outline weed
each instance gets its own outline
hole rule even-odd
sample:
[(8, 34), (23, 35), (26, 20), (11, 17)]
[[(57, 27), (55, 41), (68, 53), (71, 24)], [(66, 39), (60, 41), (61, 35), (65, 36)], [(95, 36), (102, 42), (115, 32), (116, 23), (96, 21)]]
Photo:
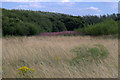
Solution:
[(31, 69), (25, 66), (22, 67), (17, 70), (19, 70), (18, 74), (22, 77), (24, 78), (29, 77), (27, 78), (32, 77), (29, 75), (33, 74), (34, 69)]
[(70, 65), (72, 65), (74, 62), (74, 64), (79, 63), (79, 64), (82, 63), (87, 63), (85, 62), (90, 63), (94, 62), (93, 61), (97, 62), (95, 61), (99, 61), (99, 60), (107, 57), (109, 53), (108, 51), (103, 45), (99, 44), (95, 44), (95, 45), (92, 46), (94, 47), (85, 46), (77, 47), (71, 50), (72, 52), (76, 53), (77, 56), (72, 59), (72, 61), (70, 61)]

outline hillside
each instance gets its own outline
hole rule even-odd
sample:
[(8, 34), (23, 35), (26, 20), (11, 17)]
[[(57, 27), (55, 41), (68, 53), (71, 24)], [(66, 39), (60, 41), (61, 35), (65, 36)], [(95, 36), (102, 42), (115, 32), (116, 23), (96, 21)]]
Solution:
[(23, 10), (14, 10), (14, 9), (12, 10), (2, 9), (2, 24), (3, 32), (3, 36), (11, 35), (18, 36), (24, 36), (35, 35), (45, 32), (52, 32), (69, 31), (73, 31), (75, 29), (87, 27), (87, 26), (96, 24), (97, 23), (102, 22), (107, 19), (111, 18), (116, 21), (117, 21), (118, 17), (118, 15), (117, 14), (105, 15), (99, 17), (97, 16), (89, 16), (91, 15), (83, 16), (74, 16), (65, 14), (57, 13), (45, 12), (39, 11)]
[(12, 10), (2, 9), (2, 27), (3, 31), (2, 46), (2, 71), (3, 69), (2, 76), (4, 78), (117, 78), (118, 76), (118, 38), (117, 40), (118, 34), (118, 25), (120, 17), (118, 14), (105, 15), (97, 16), (92, 15), (80, 16), (75, 16), (64, 14), (39, 11), (23, 10)]

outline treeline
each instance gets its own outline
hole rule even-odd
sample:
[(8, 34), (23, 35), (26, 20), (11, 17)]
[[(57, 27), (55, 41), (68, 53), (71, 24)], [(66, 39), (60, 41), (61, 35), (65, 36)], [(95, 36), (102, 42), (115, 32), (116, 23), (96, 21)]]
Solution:
[(93, 25), (98, 23), (103, 22), (108, 19), (111, 19), (115, 21), (118, 21), (118, 14), (104, 15), (99, 17), (97, 16), (89, 16), (91, 15), (85, 16), (75, 16), (63, 14), (57, 13), (45, 12), (39, 11), (23, 10), (14, 10), (14, 9), (12, 10), (2, 9), (2, 24), (3, 36), (9, 35), (13, 35), (18, 36), (18, 35), (23, 36), (35, 35), (45, 32), (53, 32), (68, 31), (72, 31), (76, 29), (80, 29), (90, 26), (88, 25)]
[(77, 29), (75, 31), (83, 33), (86, 35), (98, 36), (99, 35), (109, 35), (118, 34), (118, 29), (119, 31), (118, 26), (118, 21), (114, 21), (113, 19), (108, 19), (103, 22), (98, 23), (93, 25), (90, 25), (86, 27)]

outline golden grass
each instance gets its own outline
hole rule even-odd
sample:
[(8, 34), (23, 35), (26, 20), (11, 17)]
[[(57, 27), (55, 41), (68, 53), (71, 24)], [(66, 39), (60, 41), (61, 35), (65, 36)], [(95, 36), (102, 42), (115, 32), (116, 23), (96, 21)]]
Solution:
[[(36, 78), (114, 78), (118, 77), (118, 40), (116, 39), (111, 39), (95, 38), (88, 36), (83, 37), (81, 36), (52, 36), (50, 37), (29, 37), (3, 38), (3, 62), (3, 78), (16, 78), (17, 76), (18, 68), (25, 65), (31, 68), (35, 69), (35, 71), (33, 75)], [(96, 64), (89, 64), (81, 66), (70, 66), (68, 61), (73, 60), (71, 59), (77, 55), (75, 53), (71, 53), (70, 50), (77, 46), (84, 45), (82, 44), (91, 46), (94, 44), (102, 44), (108, 49), (110, 53), (108, 57), (105, 59), (100, 62), (102, 63)], [(55, 59), (58, 57), (59, 57), (59, 59)]]

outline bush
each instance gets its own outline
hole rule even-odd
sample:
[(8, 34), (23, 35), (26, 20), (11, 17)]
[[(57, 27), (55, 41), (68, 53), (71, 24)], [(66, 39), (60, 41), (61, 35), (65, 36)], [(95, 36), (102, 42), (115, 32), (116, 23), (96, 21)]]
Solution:
[(76, 53), (77, 56), (74, 58), (72, 60), (70, 63), (71, 64), (75, 63), (74, 64), (78, 63), (81, 64), (87, 62), (88, 63), (92, 63), (94, 60), (94, 62), (99, 61), (107, 57), (109, 53), (108, 51), (103, 45), (99, 44), (95, 44), (95, 45), (92, 46), (94, 47), (83, 46), (75, 48), (71, 50), (72, 52)]
[(87, 35), (91, 35), (95, 36), (102, 35), (106, 35), (117, 34), (118, 32), (118, 26), (117, 22), (111, 19), (109, 19), (103, 22), (92, 25), (89, 25), (89, 26), (82, 29), (78, 29), (77, 31), (82, 32)]

